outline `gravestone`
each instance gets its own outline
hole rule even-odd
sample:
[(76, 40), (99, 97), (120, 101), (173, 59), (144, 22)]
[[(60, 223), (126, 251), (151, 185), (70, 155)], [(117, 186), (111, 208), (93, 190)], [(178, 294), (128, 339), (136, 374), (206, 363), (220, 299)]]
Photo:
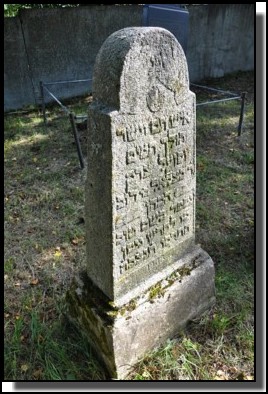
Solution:
[(187, 64), (184, 52), (174, 36), (165, 29), (152, 27), (122, 29), (109, 36), (101, 48), (96, 60), (93, 79), (93, 102), (89, 109), (88, 144), (88, 170), (86, 186), (86, 222), (87, 268), (74, 282), (67, 295), (71, 320), (79, 326), (86, 335), (105, 364), (111, 376), (121, 379), (125, 378), (133, 365), (149, 351), (177, 333), (189, 320), (198, 316), (215, 302), (214, 285), (214, 264), (208, 254), (195, 244), (195, 195), (196, 191), (195, 138), (195, 114), (196, 110), (195, 95), (189, 89), (189, 80)]

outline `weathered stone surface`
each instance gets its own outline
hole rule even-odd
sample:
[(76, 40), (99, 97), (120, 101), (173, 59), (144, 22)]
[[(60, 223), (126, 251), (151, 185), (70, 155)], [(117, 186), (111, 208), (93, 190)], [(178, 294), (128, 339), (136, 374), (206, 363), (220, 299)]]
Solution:
[(147, 352), (177, 334), (186, 324), (189, 320), (195, 318), (215, 303), (214, 286), (214, 265), (209, 255), (200, 248), (196, 248), (194, 252), (190, 253), (183, 257), (183, 268), (176, 270), (169, 276), (156, 284), (124, 306), (118, 309), (113, 308), (107, 299), (105, 300), (102, 293), (90, 283), (86, 275), (82, 275), (74, 281), (72, 289), (68, 292), (68, 303), (70, 307), (70, 317), (73, 323), (80, 328), (90, 341), (97, 355), (107, 368), (111, 378), (124, 379), (128, 374), (133, 366)]
[(71, 319), (82, 328), (113, 377), (124, 378), (134, 363), (148, 351), (176, 333), (190, 319), (197, 316), (215, 302), (214, 287), (214, 266), (210, 256), (195, 244), (195, 96), (189, 89), (187, 63), (181, 47), (173, 35), (163, 28), (125, 28), (111, 35), (104, 43), (96, 60), (93, 83), (93, 102), (89, 109), (88, 148), (88, 170), (86, 188), (86, 216), (87, 272), (74, 282), (68, 294), (68, 302)]
[(189, 85), (186, 59), (182, 49), (173, 35), (164, 29), (158, 28), (127, 28), (112, 34), (104, 43), (96, 60), (93, 84), (94, 94), (94, 101), (89, 110), (88, 174), (86, 192), (88, 274), (93, 281), (111, 300), (120, 305), (132, 298), (136, 293), (152, 284), (152, 277), (157, 274), (157, 280), (166, 275), (165, 269), (175, 262), (190, 247), (194, 246), (195, 188), (195, 95), (189, 91)]

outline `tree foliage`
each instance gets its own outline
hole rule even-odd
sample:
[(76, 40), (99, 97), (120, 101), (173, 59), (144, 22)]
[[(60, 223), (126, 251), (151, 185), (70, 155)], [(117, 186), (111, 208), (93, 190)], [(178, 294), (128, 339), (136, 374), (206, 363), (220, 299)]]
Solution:
[(22, 9), (39, 8), (37, 9), (52, 8), (57, 8), (72, 7), (76, 7), (81, 5), (79, 4), (4, 4), (4, 16), (6, 17), (10, 17), (17, 16), (19, 11)]

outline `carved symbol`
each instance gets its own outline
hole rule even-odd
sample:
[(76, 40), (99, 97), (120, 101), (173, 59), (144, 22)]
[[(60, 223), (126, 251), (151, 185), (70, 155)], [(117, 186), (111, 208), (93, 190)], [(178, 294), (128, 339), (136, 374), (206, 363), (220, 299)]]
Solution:
[(163, 92), (161, 92), (159, 87), (157, 86), (153, 86), (150, 90), (147, 95), (147, 105), (151, 112), (155, 112), (160, 110), (163, 106), (164, 100), (164, 96)]

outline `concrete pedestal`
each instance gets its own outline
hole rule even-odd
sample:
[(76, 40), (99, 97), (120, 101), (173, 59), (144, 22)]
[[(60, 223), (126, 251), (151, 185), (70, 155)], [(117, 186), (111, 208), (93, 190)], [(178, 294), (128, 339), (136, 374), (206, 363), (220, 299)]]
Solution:
[(177, 269), (161, 281), (152, 286), (145, 292), (118, 309), (113, 307), (106, 296), (90, 281), (86, 273), (81, 273), (80, 277), (75, 279), (71, 288), (67, 294), (68, 314), (70, 319), (86, 336), (95, 350), (97, 355), (104, 363), (112, 378), (123, 379), (127, 376), (134, 364), (144, 357), (147, 352), (160, 345), (177, 334), (186, 324), (190, 320), (198, 316), (215, 303), (214, 275), (214, 264), (208, 254), (199, 247), (195, 248), (176, 263)]

